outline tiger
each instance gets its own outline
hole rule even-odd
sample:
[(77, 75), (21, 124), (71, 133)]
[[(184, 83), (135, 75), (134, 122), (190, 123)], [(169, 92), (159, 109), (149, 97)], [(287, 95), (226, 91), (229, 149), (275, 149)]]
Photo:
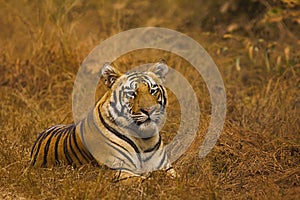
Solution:
[[(48, 167), (58, 165), (65, 163), (74, 167), (89, 163), (96, 165), (106, 165), (110, 168), (117, 171), (118, 175), (118, 180), (126, 179), (132, 177), (146, 177), (151, 171), (160, 170), (164, 170), (173, 177), (177, 175), (169, 160), (159, 131), (163, 125), (166, 118), (166, 110), (168, 103), (167, 89), (162, 85), (168, 72), (168, 66), (163, 59), (150, 67), (145, 71), (140, 71), (128, 72), (123, 74), (109, 63), (105, 63), (99, 73), (100, 77), (107, 89), (106, 93), (96, 102), (94, 107), (87, 115), (84, 119), (75, 124), (53, 126), (41, 132), (35, 142), (32, 148), (30, 166), (35, 167)], [(97, 152), (91, 153), (88, 147), (83, 140), (90, 133), (96, 133), (99, 137), (93, 142), (98, 145)]]

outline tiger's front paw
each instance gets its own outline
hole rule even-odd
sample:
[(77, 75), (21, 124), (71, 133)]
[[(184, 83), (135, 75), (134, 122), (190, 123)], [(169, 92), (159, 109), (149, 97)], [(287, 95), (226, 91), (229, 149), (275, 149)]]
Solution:
[(143, 182), (147, 177), (135, 174), (133, 174), (126, 172), (124, 172), (120, 171), (116, 173), (113, 179), (113, 182), (119, 182), (130, 185), (134, 183)]
[(170, 168), (166, 170), (168, 176), (172, 178), (177, 178), (181, 176), (175, 171), (173, 167), (170, 167)]

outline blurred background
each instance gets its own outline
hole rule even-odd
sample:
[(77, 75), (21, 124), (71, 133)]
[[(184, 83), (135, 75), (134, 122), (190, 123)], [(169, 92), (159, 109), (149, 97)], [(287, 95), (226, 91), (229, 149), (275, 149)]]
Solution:
[[(58, 1), (24, 1), (6, 1), (2, 0), (0, 11), (1, 17), (0, 21), (1, 33), (0, 32), (2, 54), (6, 54), (9, 56), (29, 58), (45, 48), (64, 48), (66, 52), (72, 48), (81, 49), (82, 47), (91, 48), (106, 38), (114, 34), (137, 27), (156, 26), (164, 27), (177, 30), (189, 35), (193, 35), (197, 40), (201, 40), (203, 34), (208, 33), (221, 37), (227, 34), (233, 34), (255, 40), (260, 39), (277, 42), (284, 40), (284, 42), (294, 44), (299, 38), (299, 0), (250, 0), (244, 1), (240, 0), (218, 1), (187, 1), (183, 0), (143, 1), (132, 1), (128, 0), (122, 1), (111, 0), (107, 1), (90, 1), (78, 0), (72, 1), (68, 0)], [(72, 45), (75, 41), (77, 45)]]
[[(5, 199), (94, 199), (98, 198), (109, 199), (275, 199), (298, 199), (300, 192), (300, 100), (299, 94), (300, 84), (300, 0), (214, 0), (210, 1), (198, 0), (191, 1), (185, 0), (137, 1), (125, 0), (52, 0), (46, 1), (30, 0), (0, 0), (0, 160), (0, 198)], [(78, 68), (90, 51), (102, 41), (117, 33), (135, 28), (148, 26), (163, 27), (179, 31), (193, 38), (205, 48), (217, 65), (223, 78), (227, 95), (227, 115), (223, 132), (217, 144), (211, 153), (203, 159), (198, 159), (198, 152), (208, 126), (210, 117), (210, 103), (209, 94), (201, 77), (185, 60), (175, 55), (157, 50), (143, 50), (132, 52), (117, 59), (114, 64), (121, 67), (124, 72), (138, 64), (153, 62), (164, 56), (169, 65), (183, 74), (190, 82), (197, 94), (201, 110), (200, 128), (194, 142), (187, 153), (173, 165), (181, 176), (175, 180), (168, 179), (163, 172), (155, 172), (150, 180), (129, 186), (111, 182), (113, 171), (86, 166), (75, 170), (66, 166), (50, 169), (40, 169), (24, 173), (29, 161), (30, 149), (39, 132), (47, 127), (61, 123), (72, 123), (72, 89)], [(167, 144), (177, 132), (180, 120), (180, 108), (176, 97), (169, 91), (170, 103), (167, 122), (162, 133)], [(100, 83), (95, 99), (100, 98), (107, 89)]]

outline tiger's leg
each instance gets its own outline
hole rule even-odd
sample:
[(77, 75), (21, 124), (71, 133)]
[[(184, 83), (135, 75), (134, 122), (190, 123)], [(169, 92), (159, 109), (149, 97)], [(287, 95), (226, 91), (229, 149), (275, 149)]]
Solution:
[(169, 164), (169, 160), (168, 163), (166, 165), (163, 170), (165, 170), (165, 171), (169, 177), (174, 178), (176, 178), (181, 177), (179, 175), (172, 166), (170, 162)]
[(129, 172), (120, 170), (115, 173), (115, 178), (114, 176), (113, 182), (121, 182), (127, 184), (131, 184), (135, 182), (141, 182), (147, 178), (147, 176), (143, 175), (141, 175), (130, 173)]
[(172, 178), (176, 178), (180, 177), (178, 173), (175, 171), (173, 167), (171, 167), (165, 170), (166, 171), (168, 176)]

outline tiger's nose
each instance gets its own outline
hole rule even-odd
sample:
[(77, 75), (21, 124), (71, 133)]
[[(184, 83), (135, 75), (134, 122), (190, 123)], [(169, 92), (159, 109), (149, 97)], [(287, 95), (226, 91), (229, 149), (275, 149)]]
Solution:
[(155, 107), (153, 106), (151, 107), (142, 108), (139, 110), (143, 113), (148, 115), (148, 116), (152, 114), (155, 109)]

